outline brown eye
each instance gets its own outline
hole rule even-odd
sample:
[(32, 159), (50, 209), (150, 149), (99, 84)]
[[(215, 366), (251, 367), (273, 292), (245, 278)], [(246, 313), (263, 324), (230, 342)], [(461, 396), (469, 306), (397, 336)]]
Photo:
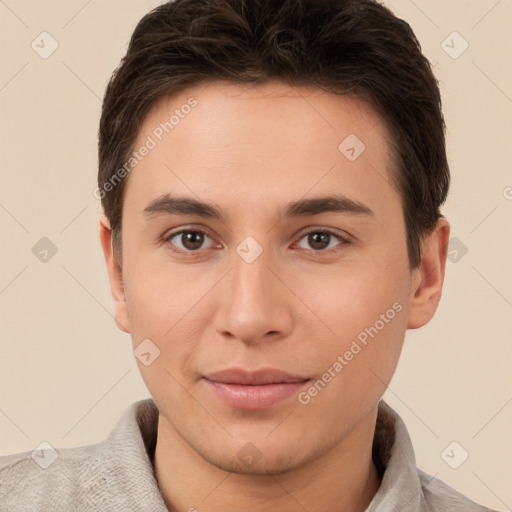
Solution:
[(197, 251), (202, 248), (206, 238), (210, 238), (204, 232), (196, 230), (190, 230), (186, 231), (184, 230), (179, 232), (173, 233), (167, 237), (166, 241), (174, 245), (183, 252), (192, 252)]
[(197, 232), (186, 232), (181, 234), (181, 239), (183, 246), (187, 249), (192, 250), (196, 250), (200, 248), (203, 243), (204, 239), (204, 234)]
[[(328, 252), (337, 245), (343, 245), (344, 239), (340, 236), (329, 231), (321, 230), (312, 231), (303, 235), (299, 243), (299, 247), (306, 249), (311, 249), (314, 251), (319, 251)], [(301, 244), (302, 240), (306, 240), (306, 246)]]
[(317, 233), (311, 233), (308, 235), (308, 242), (314, 250), (323, 250), (328, 246), (331, 236), (329, 233), (315, 232)]

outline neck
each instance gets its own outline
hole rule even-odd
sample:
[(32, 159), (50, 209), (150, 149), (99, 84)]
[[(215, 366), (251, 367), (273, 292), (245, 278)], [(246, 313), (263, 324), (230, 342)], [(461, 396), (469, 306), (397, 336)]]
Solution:
[(155, 455), (155, 468), (160, 489), (170, 512), (185, 512), (198, 510), (202, 512), (250, 510), (256, 512), (267, 510), (270, 502), (273, 509), (284, 512), (302, 510), (310, 512), (329, 510), (344, 512), (364, 512), (380, 486), (380, 478), (372, 459), (372, 447), (377, 411), (376, 407), (357, 427), (329, 451), (287, 473), (262, 475), (229, 473), (211, 464), (200, 456), (181, 438), (167, 421), (160, 414)]

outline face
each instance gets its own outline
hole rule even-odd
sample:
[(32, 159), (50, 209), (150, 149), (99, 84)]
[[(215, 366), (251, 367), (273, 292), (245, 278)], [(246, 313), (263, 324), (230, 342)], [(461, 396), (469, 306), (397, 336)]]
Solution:
[(159, 430), (180, 438), (207, 462), (229, 471), (245, 473), (277, 473), (297, 468), (334, 448), (374, 410), (395, 370), (407, 327), (413, 322), (422, 269), (410, 271), (401, 201), (390, 180), (392, 169), (386, 126), (368, 105), (352, 97), (338, 96), (310, 87), (292, 87), (274, 81), (249, 86), (220, 82), (199, 85), (157, 102), (143, 123), (135, 147), (152, 146), (126, 179), (122, 225), (122, 286), (112, 259), (109, 271), (116, 301), (116, 320), (132, 337), (135, 349), (144, 341), (145, 364), (138, 363), (145, 382), (161, 413)]

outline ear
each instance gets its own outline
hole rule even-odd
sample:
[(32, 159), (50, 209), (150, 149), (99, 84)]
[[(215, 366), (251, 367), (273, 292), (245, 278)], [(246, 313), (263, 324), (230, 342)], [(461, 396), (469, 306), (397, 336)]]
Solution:
[(436, 312), (441, 296), (444, 279), (450, 228), (448, 221), (444, 217), (440, 217), (432, 233), (423, 239), (421, 261), (418, 267), (412, 271), (411, 288), (411, 298), (407, 328), (414, 329), (421, 327), (429, 322)]
[(108, 218), (103, 214), (100, 220), (100, 238), (107, 267), (111, 290), (114, 301), (115, 311), (115, 321), (118, 328), (126, 333), (130, 333), (130, 325), (127, 312), (121, 268), (113, 252), (111, 227)]

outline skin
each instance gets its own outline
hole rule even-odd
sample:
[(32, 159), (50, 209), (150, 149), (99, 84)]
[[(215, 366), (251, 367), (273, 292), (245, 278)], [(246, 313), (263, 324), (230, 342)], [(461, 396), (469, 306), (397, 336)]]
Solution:
[[(111, 284), (117, 325), (132, 336), (134, 348), (148, 338), (160, 349), (160, 356), (147, 367), (137, 361), (144, 380), (160, 411), (155, 461), (157, 479), (169, 510), (269, 510), (320, 510), (364, 511), (381, 484), (370, 454), (379, 402), (396, 368), (406, 330), (421, 327), (433, 317), (441, 295), (449, 233), (449, 223), (442, 217), (431, 235), (423, 240), (421, 266), (410, 270), (401, 200), (390, 180), (392, 169), (386, 126), (372, 108), (354, 97), (332, 95), (313, 87), (291, 87), (276, 81), (247, 86), (214, 80), (210, 85), (200, 84), (157, 102), (143, 123), (135, 147), (140, 147), (155, 128), (193, 95), (199, 104), (134, 168), (127, 179), (124, 198), (121, 266), (113, 253), (109, 221), (103, 216), (99, 228)], [(304, 406), (296, 394), (265, 410), (244, 410), (226, 404), (213, 393), (202, 378), (206, 373), (236, 366), (249, 370), (272, 367), (311, 379), (304, 389), (322, 377), (358, 336), (397, 302), (402, 308), (334, 378)], [(369, 208), (374, 213), (324, 212), (314, 215), (280, 219), (279, 215), (290, 201), (327, 196), (336, 192)], [(144, 208), (165, 193), (197, 199), (216, 205), (224, 214), (224, 220), (164, 213), (145, 215)], [(348, 134), (355, 134), (367, 147), (355, 161), (349, 161), (337, 148)], [(248, 235), (254, 238), (264, 251), (249, 264), (235, 250)], [(203, 229), (208, 234), (194, 246), (182, 235), (168, 237), (182, 229)], [(260, 459), (251, 466), (237, 455), (250, 442)], [(325, 236), (323, 246), (307, 235), (328, 229), (346, 240)]]

